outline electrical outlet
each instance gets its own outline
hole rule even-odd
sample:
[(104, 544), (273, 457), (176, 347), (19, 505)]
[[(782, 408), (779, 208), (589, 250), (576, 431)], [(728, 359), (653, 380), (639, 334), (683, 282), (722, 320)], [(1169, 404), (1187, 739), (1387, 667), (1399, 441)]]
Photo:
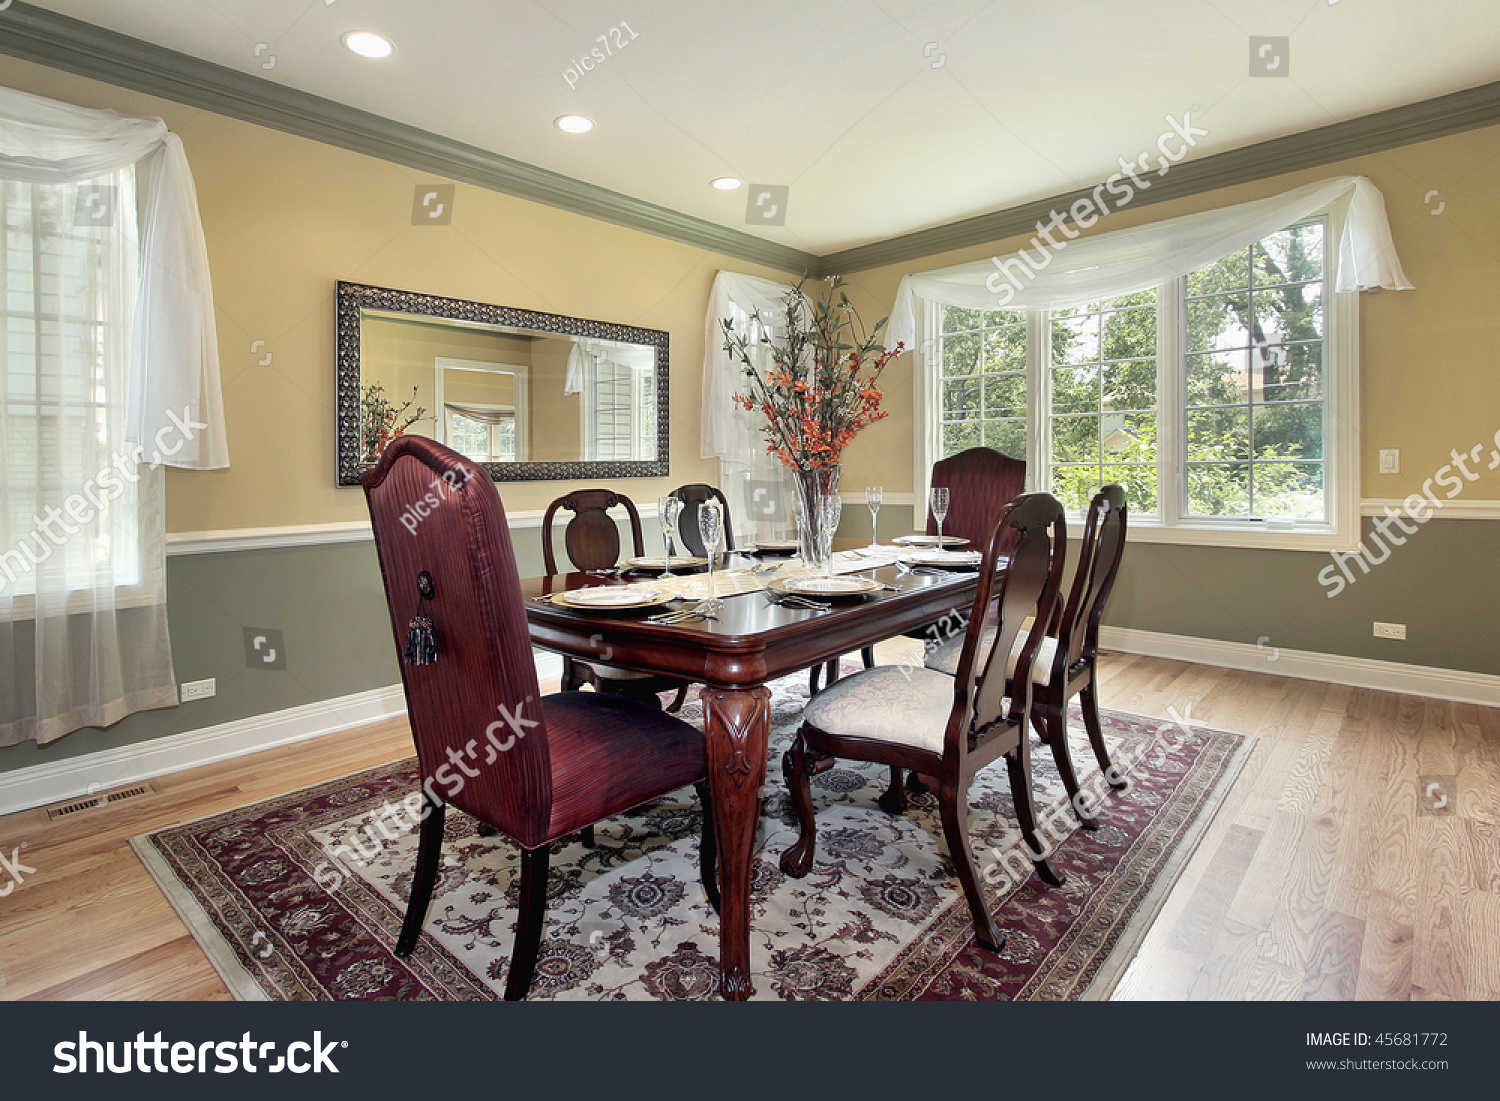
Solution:
[(1382, 449), (1379, 453), (1379, 474), (1400, 474), (1400, 454), (1399, 449)]
[(189, 702), (214, 697), (216, 693), (215, 678), (209, 678), (203, 680), (182, 683), (180, 687), (180, 702)]
[(1407, 640), (1406, 625), (1402, 624), (1383, 623), (1376, 621), (1373, 625), (1373, 637), (1399, 640)]

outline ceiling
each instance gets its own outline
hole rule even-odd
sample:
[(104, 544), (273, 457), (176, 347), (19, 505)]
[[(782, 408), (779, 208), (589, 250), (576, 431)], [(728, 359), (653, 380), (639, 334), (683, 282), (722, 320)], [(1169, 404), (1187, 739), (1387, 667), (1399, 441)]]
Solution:
[[(718, 0), (441, 0), (33, 0), (34, 5), (818, 255), (1093, 185), (1158, 140), (1169, 114), (1207, 131), (1189, 160), (1500, 79), (1500, 4), (1492, 0)], [(723, 174), (788, 188), (784, 226), (746, 224), (747, 190), (715, 192), (708, 181)], [(1251, 36), (1288, 36), (1285, 77), (1250, 77)], [(380, 62), (354, 56), (339, 41), (350, 30), (372, 30), (395, 42), (396, 52)], [(570, 83), (564, 73), (623, 22), (605, 59)], [(563, 135), (552, 120), (565, 113), (583, 113), (598, 123), (588, 135)]]

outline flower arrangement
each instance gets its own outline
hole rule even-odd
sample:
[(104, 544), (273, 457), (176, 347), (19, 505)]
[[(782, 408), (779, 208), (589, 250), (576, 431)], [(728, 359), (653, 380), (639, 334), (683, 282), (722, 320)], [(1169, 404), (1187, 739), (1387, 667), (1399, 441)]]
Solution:
[(769, 353), (772, 365), (764, 371), (756, 364), (749, 333), (737, 333), (730, 318), (721, 321), (726, 340), (725, 349), (742, 364), (750, 393), (734, 395), (734, 400), (749, 412), (761, 411), (768, 450), (793, 470), (812, 471), (838, 467), (843, 451), (861, 429), (887, 416), (878, 382), (887, 362), (904, 351), (904, 342), (886, 350), (879, 337), (888, 319), (883, 318), (867, 331), (843, 289), (842, 276), (829, 277), (827, 294), (812, 303), (804, 292), (805, 278), (787, 293), (784, 304), (785, 336), (779, 344), (763, 333), (758, 341)]
[(412, 406), (417, 394), (417, 388), (413, 387), (413, 398), (396, 407), (386, 399), (382, 385), (376, 381), (363, 388), (362, 395), (362, 435), (364, 447), (363, 461), (372, 463), (378, 462), (386, 447), (425, 414), (425, 409), (419, 406), (409, 415), (405, 414)]

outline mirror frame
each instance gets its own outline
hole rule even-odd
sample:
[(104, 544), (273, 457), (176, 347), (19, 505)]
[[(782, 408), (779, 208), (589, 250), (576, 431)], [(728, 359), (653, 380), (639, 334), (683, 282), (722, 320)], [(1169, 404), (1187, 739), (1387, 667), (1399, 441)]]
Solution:
[(338, 485), (360, 485), (363, 474), (375, 466), (361, 461), (361, 316), (365, 309), (470, 322), (550, 334), (587, 337), (655, 347), (656, 351), (657, 397), (657, 455), (656, 460), (481, 463), (493, 481), (565, 481), (667, 476), (670, 472), (669, 332), (342, 281), (336, 283), (336, 441)]

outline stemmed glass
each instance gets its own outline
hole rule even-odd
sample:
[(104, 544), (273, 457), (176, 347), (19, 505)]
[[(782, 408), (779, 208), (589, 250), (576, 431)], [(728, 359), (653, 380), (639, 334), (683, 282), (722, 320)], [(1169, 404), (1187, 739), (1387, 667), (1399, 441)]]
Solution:
[(883, 486), (866, 486), (866, 501), (872, 517), (872, 541), (870, 545), (871, 549), (878, 548), (878, 513), (883, 503)]
[(674, 577), (670, 565), (674, 550), (674, 536), (677, 532), (679, 520), (683, 507), (683, 502), (673, 494), (659, 499), (659, 518), (662, 529), (665, 552), (663, 578)]
[(935, 487), (931, 489), (930, 497), (932, 514), (937, 524), (938, 544), (940, 550), (943, 545), (943, 524), (949, 509), (949, 490), (945, 487)]
[(841, 495), (837, 493), (825, 494), (820, 503), (823, 526), (820, 549), (825, 561), (826, 576), (831, 580), (833, 576), (833, 540), (841, 518), (842, 504)]
[(714, 573), (719, 543), (723, 533), (723, 507), (716, 499), (710, 498), (699, 504), (698, 515), (699, 530), (703, 540), (706, 555), (708, 559), (708, 595), (711, 600), (716, 596)]

